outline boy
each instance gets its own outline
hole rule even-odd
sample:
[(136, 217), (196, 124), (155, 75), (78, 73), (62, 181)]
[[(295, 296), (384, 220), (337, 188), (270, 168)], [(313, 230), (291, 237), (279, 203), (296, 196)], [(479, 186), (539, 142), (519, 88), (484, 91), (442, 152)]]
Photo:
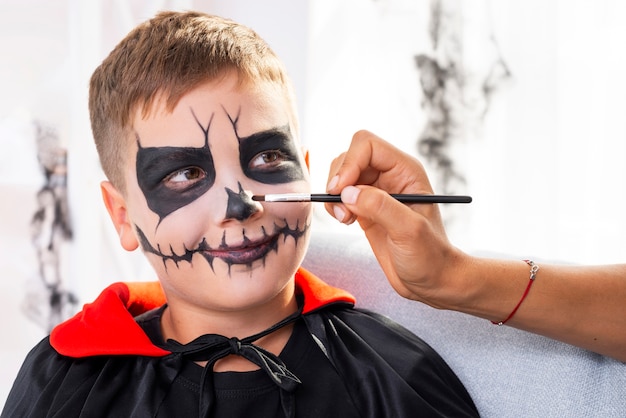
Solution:
[(298, 416), (476, 416), (476, 409), (460, 381), (437, 354), (418, 338), (380, 316), (353, 308), (354, 300), (348, 293), (331, 287), (299, 267), (307, 248), (311, 218), (311, 203), (262, 203), (251, 200), (251, 194), (309, 191), (307, 163), (297, 141), (298, 126), (291, 87), (280, 61), (254, 32), (231, 21), (198, 13), (164, 12), (133, 30), (97, 68), (90, 83), (90, 110), (93, 133), (107, 181), (102, 184), (103, 199), (125, 250), (142, 249), (157, 274), (159, 283), (115, 283), (75, 317), (60, 325), (28, 355), (11, 392), (2, 416), (113, 416), (117, 417)]

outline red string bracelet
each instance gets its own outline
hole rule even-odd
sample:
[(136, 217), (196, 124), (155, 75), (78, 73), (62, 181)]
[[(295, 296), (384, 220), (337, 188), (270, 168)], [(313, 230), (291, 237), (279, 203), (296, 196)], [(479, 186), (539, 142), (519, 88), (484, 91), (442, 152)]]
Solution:
[(527, 296), (534, 281), (537, 273), (540, 267), (531, 260), (524, 260), (530, 267), (530, 278), (527, 286), (520, 300), (508, 317), (502, 321), (498, 322), (490, 321), (495, 325), (501, 326), (511, 319), (515, 314), (520, 306)]

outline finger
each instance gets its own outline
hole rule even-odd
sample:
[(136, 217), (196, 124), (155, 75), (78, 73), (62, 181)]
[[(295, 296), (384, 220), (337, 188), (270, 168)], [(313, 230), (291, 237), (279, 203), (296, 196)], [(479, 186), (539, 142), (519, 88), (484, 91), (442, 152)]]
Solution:
[[(374, 153), (373, 150), (376, 147), (372, 144), (378, 137), (366, 131), (358, 131), (353, 137), (348, 150), (334, 161), (333, 169), (334, 175), (329, 177), (328, 190), (329, 193), (339, 193), (343, 187), (364, 182), (364, 177), (375, 177), (375, 172), (370, 169)], [(368, 185), (372, 180), (369, 182), (365, 181)]]
[[(402, 237), (408, 233), (406, 222), (398, 222), (399, 219), (406, 220), (419, 216), (424, 216), (413, 210), (406, 205), (398, 201), (382, 190), (373, 187), (363, 186), (348, 186), (342, 190), (341, 197), (345, 207), (357, 217), (361, 226), (366, 232), (373, 225), (377, 225), (383, 228), (389, 236)], [(437, 210), (434, 205), (422, 205), (424, 210)]]
[(340, 157), (335, 163), (334, 169), (335, 175), (329, 181), (327, 188), (329, 193), (340, 193), (344, 186), (359, 184), (373, 185), (390, 193), (412, 192), (417, 193), (431, 193), (432, 189), (423, 167), (418, 160), (371, 133), (366, 131), (360, 131), (355, 134), (347, 152)]
[(339, 169), (343, 163), (344, 157), (345, 159), (346, 152), (344, 152), (332, 160), (330, 166), (327, 181), (327, 191), (331, 185), (332, 180), (335, 178)]
[[(341, 203), (325, 203), (324, 206), (326, 211), (337, 220), (348, 225), (356, 221), (356, 216), (351, 212)], [(343, 164), (346, 155), (345, 151), (331, 161), (327, 183), (327, 192), (332, 194), (332, 191), (336, 190), (336, 186), (338, 179), (337, 173)], [(354, 150), (353, 150), (353, 152), (359, 152)], [(339, 193), (337, 190), (335, 194)]]
[[(343, 205), (336, 203), (325, 203), (325, 209), (329, 214), (341, 222), (348, 224), (353, 223), (356, 217)], [(327, 187), (327, 191), (333, 190), (338, 178), (336, 175), (337, 171), (342, 164), (346, 153), (342, 153), (332, 161), (329, 173)]]
[(346, 206), (340, 203), (325, 203), (325, 208), (328, 213), (336, 219), (341, 222), (348, 225), (352, 223), (356, 220), (356, 216), (350, 211), (346, 208)]

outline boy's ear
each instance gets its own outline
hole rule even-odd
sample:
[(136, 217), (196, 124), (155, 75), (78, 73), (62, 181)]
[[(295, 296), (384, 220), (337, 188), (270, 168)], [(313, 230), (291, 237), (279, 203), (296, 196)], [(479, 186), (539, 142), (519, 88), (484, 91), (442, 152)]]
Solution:
[(125, 250), (129, 251), (133, 251), (139, 247), (138, 241), (134, 233), (133, 226), (128, 217), (125, 199), (119, 191), (108, 181), (101, 182), (101, 190), (105, 206), (116, 229), (120, 239), (120, 243)]

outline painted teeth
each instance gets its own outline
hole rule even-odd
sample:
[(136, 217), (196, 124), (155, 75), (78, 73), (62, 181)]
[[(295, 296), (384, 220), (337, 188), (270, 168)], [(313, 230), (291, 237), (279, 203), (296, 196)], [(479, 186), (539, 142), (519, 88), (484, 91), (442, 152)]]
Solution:
[[(136, 226), (137, 231), (143, 251), (161, 257), (167, 271), (167, 261), (172, 261), (178, 269), (180, 262), (184, 261), (191, 264), (194, 254), (200, 253), (214, 271), (213, 261), (218, 258), (225, 262), (229, 268), (229, 274), (232, 265), (238, 264), (250, 267), (254, 261), (262, 259), (265, 264), (265, 258), (272, 250), (278, 251), (279, 236), (283, 235), (283, 243), (291, 236), (297, 245), (300, 238), (305, 235), (311, 224), (306, 222), (301, 230), (299, 219), (293, 229), (289, 227), (288, 219), (283, 219), (285, 226), (274, 225), (274, 234), (271, 236), (267, 234), (265, 227), (261, 227), (264, 239), (254, 244), (245, 234), (243, 230), (243, 246), (234, 248), (228, 247), (226, 243), (226, 232), (224, 231), (221, 242), (217, 249), (211, 248), (204, 237), (196, 249), (187, 249), (185, 246), (183, 254), (177, 254), (170, 244), (169, 255), (163, 252), (159, 244), (155, 249), (140, 228)], [(232, 254), (246, 252), (245, 254)], [(225, 256), (217, 255), (223, 253)]]

